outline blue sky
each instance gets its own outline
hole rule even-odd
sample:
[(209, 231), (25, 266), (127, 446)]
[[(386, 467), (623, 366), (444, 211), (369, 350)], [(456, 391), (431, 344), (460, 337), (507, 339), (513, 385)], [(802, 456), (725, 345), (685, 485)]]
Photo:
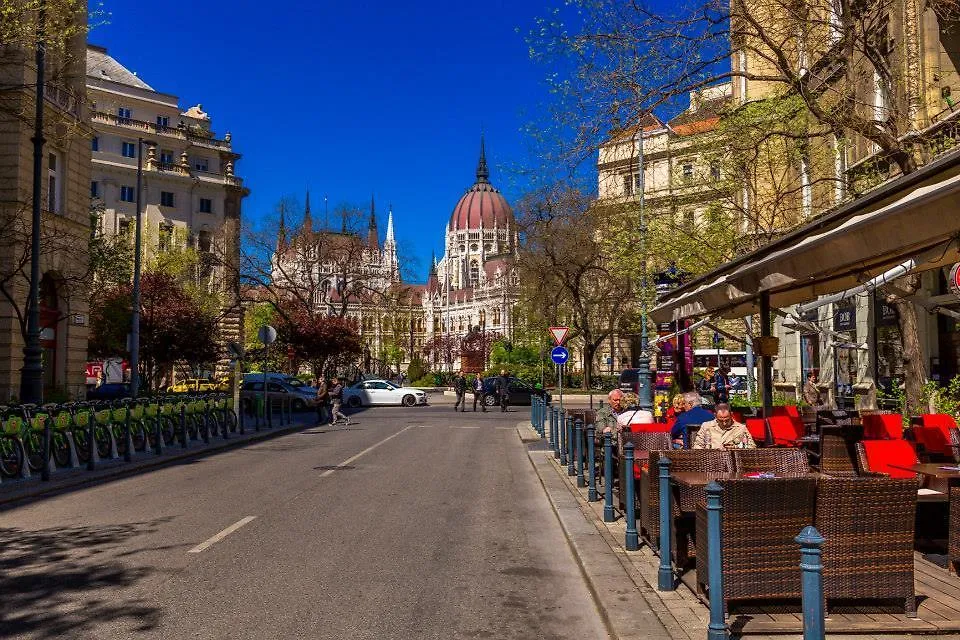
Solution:
[(340, 202), (365, 204), (375, 192), (382, 234), (387, 206), (392, 202), (400, 248), (411, 248), (419, 265), (414, 279), (425, 280), (431, 250), (442, 251), (444, 226), (459, 197), (473, 182), (481, 128), (485, 131), (493, 182), (513, 201), (523, 190), (515, 168), (531, 164), (531, 144), (522, 130), (548, 99), (542, 80), (548, 70), (530, 60), (523, 35), (553, 4), (552, 0), (522, 0), (469, 3), (430, 0), (419, 2), (264, 2), (212, 0), (164, 10), (152, 3), (104, 0), (109, 22), (92, 30), (89, 41), (102, 46), (157, 90), (178, 95), (184, 108), (201, 102), (219, 136), (229, 129), (236, 150), (244, 155), (237, 168), (252, 193), (243, 206), (247, 219), (273, 215), (275, 202), (287, 194), (301, 198), (308, 187), (316, 221), (326, 193), (331, 207)]

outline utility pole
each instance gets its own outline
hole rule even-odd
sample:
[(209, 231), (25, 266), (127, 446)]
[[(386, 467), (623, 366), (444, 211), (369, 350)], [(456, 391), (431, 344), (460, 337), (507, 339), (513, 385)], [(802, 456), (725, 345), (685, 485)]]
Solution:
[(653, 400), (652, 377), (650, 369), (650, 359), (647, 308), (648, 270), (646, 250), (647, 250), (647, 227), (645, 217), (645, 177), (644, 154), (644, 137), (643, 122), (645, 114), (641, 114), (638, 125), (639, 139), (639, 153), (638, 157), (639, 173), (639, 228), (641, 236), (641, 252), (642, 266), (641, 289), (642, 302), (641, 323), (641, 352), (639, 360), (639, 394), (638, 403), (641, 410), (653, 411)]

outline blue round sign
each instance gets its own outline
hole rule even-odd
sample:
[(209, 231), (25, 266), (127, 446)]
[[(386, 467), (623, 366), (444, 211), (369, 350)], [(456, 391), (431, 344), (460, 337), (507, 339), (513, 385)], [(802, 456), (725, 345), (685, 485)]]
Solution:
[(561, 346), (557, 346), (552, 349), (551, 354), (552, 361), (556, 364), (561, 365), (565, 364), (569, 357), (569, 351), (565, 347)]

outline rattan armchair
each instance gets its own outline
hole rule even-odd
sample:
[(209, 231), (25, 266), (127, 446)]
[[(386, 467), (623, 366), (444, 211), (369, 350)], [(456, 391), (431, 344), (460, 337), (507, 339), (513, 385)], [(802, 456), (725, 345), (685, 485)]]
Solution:
[(825, 599), (871, 599), (897, 600), (904, 603), (906, 615), (916, 616), (916, 603), (914, 591), (914, 541), (917, 480), (876, 477), (854, 478), (822, 478), (818, 480), (815, 525), (826, 541), (823, 547), (823, 582)]
[[(723, 487), (721, 529), (724, 605), (726, 609), (729, 602), (762, 599), (799, 599), (801, 595), (801, 581), (799, 545), (794, 541), (800, 531), (814, 521), (816, 479), (805, 478), (741, 479), (717, 481)], [(696, 513), (696, 563), (698, 591), (706, 595), (709, 582), (707, 520), (706, 504), (700, 503)]]
[(792, 473), (806, 473), (810, 471), (809, 461), (806, 451), (799, 449), (783, 449), (770, 448), (766, 449), (738, 449), (732, 450), (734, 469), (737, 473), (773, 472), (777, 474)]
[[(625, 510), (625, 465), (623, 461), (625, 444), (631, 441), (634, 445), (634, 454), (635, 462), (642, 469), (647, 463), (649, 452), (670, 450), (671, 446), (670, 434), (666, 432), (646, 432), (638, 433), (622, 432), (619, 436), (619, 440), (616, 470), (619, 482), (616, 486), (616, 499), (621, 511)], [(638, 479), (635, 485), (635, 489), (637, 504), (641, 502), (639, 495), (640, 484)]]

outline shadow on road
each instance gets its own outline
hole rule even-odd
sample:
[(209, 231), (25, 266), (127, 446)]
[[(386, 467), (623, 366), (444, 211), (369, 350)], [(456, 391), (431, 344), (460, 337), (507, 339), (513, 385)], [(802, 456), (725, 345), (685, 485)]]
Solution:
[(0, 592), (3, 604), (0, 608), (0, 637), (6, 638), (21, 635), (42, 638), (81, 637), (98, 637), (97, 626), (128, 620), (132, 631), (146, 631), (156, 627), (161, 617), (161, 609), (144, 600), (123, 600), (112, 597), (111, 591), (131, 586), (151, 573), (148, 567), (129, 567), (120, 562), (102, 557), (134, 536), (152, 532), (161, 521), (96, 527), (67, 527), (32, 531), (0, 527)]

